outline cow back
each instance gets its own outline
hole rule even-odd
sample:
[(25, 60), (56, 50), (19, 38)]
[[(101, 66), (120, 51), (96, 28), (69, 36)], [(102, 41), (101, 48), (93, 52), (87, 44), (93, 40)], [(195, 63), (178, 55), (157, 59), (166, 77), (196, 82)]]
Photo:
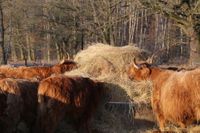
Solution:
[[(54, 131), (56, 127), (60, 120), (61, 120), (66, 116), (72, 120), (73, 121), (78, 123), (75, 124), (79, 126), (75, 127), (78, 129), (83, 123), (87, 123), (91, 117), (97, 107), (101, 97), (102, 89), (99, 84), (101, 84), (88, 78), (80, 77), (70, 77), (62, 75), (55, 75), (57, 76), (50, 77), (41, 81), (38, 91), (39, 111), (39, 116), (38, 121), (40, 129), (41, 130), (45, 132), (49, 132)], [(51, 129), (47, 128), (48, 122), (50, 121), (55, 124), (55, 127), (51, 127)], [(41, 119), (47, 118), (46, 114), (49, 114), (48, 119), (50, 119), (51, 120), (47, 120), (41, 121)], [(56, 120), (54, 118), (60, 118)], [(51, 113), (47, 112), (51, 111)]]
[(15, 126), (21, 121), (23, 120), (27, 125), (30, 129), (32, 124), (33, 126), (36, 115), (37, 101), (37, 92), (38, 82), (34, 82), (26, 80), (18, 79), (14, 79), (6, 78), (1, 80), (0, 81), (0, 91), (1, 109), (0, 118), (1, 120), (5, 125), (4, 129), (7, 130), (14, 130)]
[[(163, 114), (164, 118), (169, 121), (180, 124), (181, 123), (184, 125), (188, 125), (192, 123), (194, 120), (198, 120), (200, 115), (200, 107), (199, 109), (200, 101), (200, 69), (196, 69), (186, 71), (188, 70), (174, 72), (174, 73), (170, 75), (168, 79), (158, 88), (153, 88), (153, 104), (154, 110), (156, 114)], [(158, 105), (159, 109), (157, 110), (156, 106), (157, 107)]]

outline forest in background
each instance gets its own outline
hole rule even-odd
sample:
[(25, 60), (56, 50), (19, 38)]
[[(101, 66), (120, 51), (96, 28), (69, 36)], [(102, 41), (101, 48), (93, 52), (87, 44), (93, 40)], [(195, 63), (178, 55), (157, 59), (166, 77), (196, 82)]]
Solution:
[(118, 0), (0, 0), (0, 34), (1, 56), (2, 64), (6, 64), (13, 61), (45, 61), (49, 62), (53, 60), (59, 60), (69, 54), (72, 57), (79, 51), (85, 48), (92, 43), (99, 42), (115, 46), (122, 46), (132, 44), (140, 48), (148, 50), (155, 58), (159, 58), (156, 64), (169, 63), (187, 63), (185, 62), (199, 63), (200, 57), (200, 0)]

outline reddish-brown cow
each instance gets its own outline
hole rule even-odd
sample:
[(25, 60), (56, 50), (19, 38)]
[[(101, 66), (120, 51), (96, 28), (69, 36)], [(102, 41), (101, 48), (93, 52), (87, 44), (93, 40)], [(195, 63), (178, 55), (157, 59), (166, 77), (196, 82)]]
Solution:
[(5, 78), (5, 79), (0, 80), (0, 128), (1, 132), (5, 133), (9, 133), (16, 132), (17, 125), (18, 125), (20, 121), (24, 121), (30, 130), (33, 125), (34, 127), (36, 117), (37, 107), (37, 88), (39, 83), (26, 80)]
[(75, 121), (77, 132), (82, 133), (90, 133), (89, 124), (90, 119), (92, 115), (96, 109), (101, 97), (103, 93), (102, 83), (100, 82), (94, 81), (88, 78), (80, 77), (70, 77), (62, 75), (55, 75), (57, 76), (50, 77), (41, 81), (41, 82), (38, 89), (38, 99), (39, 103), (38, 114), (37, 128), (36, 126), (37, 131), (35, 132), (48, 133), (53, 133), (55, 130), (58, 124), (64, 117), (68, 117), (69, 118), (73, 121)]
[(153, 84), (152, 96), (151, 101), (153, 110), (156, 116), (161, 130), (164, 130), (165, 123), (168, 121), (177, 124), (183, 128), (195, 121), (200, 119), (200, 70), (199, 68), (191, 70), (182, 70), (178, 71), (160, 68), (158, 67), (153, 67), (146, 63), (138, 64), (137, 65), (135, 61), (128, 69), (127, 73), (130, 79), (134, 79), (139, 81), (142, 80), (151, 80)]
[(0, 67), (0, 73), (5, 75), (6, 77), (11, 78), (17, 78), (30, 79), (34, 79), (41, 80), (48, 77), (53, 74), (60, 74), (66, 72), (64, 71), (69, 71), (73, 69), (77, 68), (77, 63), (73, 62), (75, 61), (68, 60), (64, 60), (57, 64), (51, 67), (50, 66), (48, 67), (17, 67), (18, 68), (12, 67)]

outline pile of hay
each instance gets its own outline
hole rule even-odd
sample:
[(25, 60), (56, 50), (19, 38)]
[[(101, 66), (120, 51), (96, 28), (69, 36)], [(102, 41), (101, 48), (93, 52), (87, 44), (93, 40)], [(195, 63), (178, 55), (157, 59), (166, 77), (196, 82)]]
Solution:
[[(99, 43), (92, 45), (86, 49), (82, 51), (81, 51), (76, 55), (74, 60), (79, 63), (79, 68), (73, 71), (67, 72), (64, 74), (69, 75), (80, 75), (91, 78), (106, 82), (105, 86), (108, 86), (112, 91), (113, 99), (111, 100), (118, 101), (128, 101), (133, 100), (136, 102), (145, 102), (149, 101), (148, 97), (150, 92), (148, 91), (150, 86), (149, 82), (145, 82), (135, 83), (133, 81), (129, 80), (126, 73), (126, 69), (128, 65), (132, 62), (135, 57), (139, 60), (146, 60), (148, 56), (147, 52), (136, 47), (132, 45), (125, 46), (121, 47), (116, 47)], [(123, 91), (128, 96), (124, 97)]]
[(138, 48), (130, 45), (122, 47), (114, 47), (112, 46), (99, 43), (97, 44), (92, 45), (85, 50), (82, 51), (78, 53), (75, 57), (75, 61), (76, 61), (81, 65), (81, 69), (85, 72), (89, 74), (93, 77), (98, 77), (107, 76), (110, 74), (116, 73), (120, 73), (124, 71), (126, 65), (133, 61), (134, 57), (138, 58), (139, 59), (144, 60), (146, 59), (148, 54), (145, 51)]
[[(86, 49), (80, 52), (76, 55), (74, 60), (79, 63), (79, 68), (73, 71), (67, 72), (66, 71), (65, 75), (79, 75), (99, 80), (105, 82), (105, 85), (108, 89), (111, 96), (111, 101), (120, 102), (133, 102), (140, 106), (140, 103), (149, 105), (150, 101), (151, 83), (149, 82), (142, 82), (136, 83), (128, 79), (126, 72), (127, 67), (133, 60), (135, 57), (139, 60), (146, 60), (148, 56), (147, 52), (131, 45), (126, 46), (122, 47), (116, 47), (108, 45), (97, 43), (99, 44), (94, 44), (90, 46)], [(111, 112), (107, 112), (104, 110), (100, 119), (94, 119), (93, 126), (100, 131), (104, 133), (112, 133), (131, 132), (130, 128), (126, 125), (120, 119), (120, 114), (116, 115)], [(131, 125), (132, 128), (135, 125)]]

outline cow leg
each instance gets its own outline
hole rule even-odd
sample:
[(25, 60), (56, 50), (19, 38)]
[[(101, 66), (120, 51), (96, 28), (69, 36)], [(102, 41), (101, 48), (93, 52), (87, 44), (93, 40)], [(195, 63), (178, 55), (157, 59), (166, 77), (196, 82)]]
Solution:
[[(49, 101), (51, 102), (45, 104), (47, 104), (47, 107), (45, 107), (45, 111), (43, 110), (40, 110), (38, 115), (39, 117), (37, 119), (37, 128), (35, 133), (39, 131), (41, 132), (39, 133), (54, 133), (56, 129), (56, 128), (61, 120), (63, 117), (64, 119), (65, 110), (64, 106), (65, 106), (64, 104), (57, 101)], [(44, 105), (43, 108), (44, 109)]]
[(87, 118), (85, 119), (82, 118), (78, 120), (76, 124), (77, 133), (91, 133), (91, 128), (90, 130), (89, 123), (90, 123), (88, 119)]
[(152, 104), (153, 110), (156, 116), (157, 120), (159, 124), (159, 127), (161, 131), (164, 131), (165, 121), (164, 115), (162, 114), (162, 110), (160, 109), (159, 102), (155, 100), (154, 100)]
[(7, 103), (7, 109), (6, 107), (5, 112), (4, 116), (5, 114), (6, 127), (6, 131), (4, 132), (9, 133), (10, 133), (16, 130), (16, 127), (18, 123), (20, 120), (20, 113), (22, 112), (22, 108), (21, 104), (22, 106), (21, 99), (20, 100), (19, 96), (16, 96), (12, 94), (8, 94)]
[(163, 131), (164, 131), (165, 121), (164, 116), (160, 114), (156, 115), (156, 117), (158, 121), (160, 130)]
[(182, 122), (177, 122), (180, 127), (182, 128), (186, 128), (186, 124), (185, 124)]
[(156, 88), (154, 88), (153, 93), (151, 99), (151, 103), (154, 114), (155, 113), (157, 121), (158, 121), (159, 127), (161, 131), (164, 131), (165, 121), (165, 120), (162, 110), (160, 106), (160, 91), (156, 90)]
[(91, 131), (88, 124), (85, 123), (85, 124), (80, 125), (77, 132), (80, 133), (91, 133)]
[(88, 120), (85, 124), (84, 122), (84, 128), (86, 131), (86, 133), (91, 133), (91, 130), (89, 126), (89, 122)]

